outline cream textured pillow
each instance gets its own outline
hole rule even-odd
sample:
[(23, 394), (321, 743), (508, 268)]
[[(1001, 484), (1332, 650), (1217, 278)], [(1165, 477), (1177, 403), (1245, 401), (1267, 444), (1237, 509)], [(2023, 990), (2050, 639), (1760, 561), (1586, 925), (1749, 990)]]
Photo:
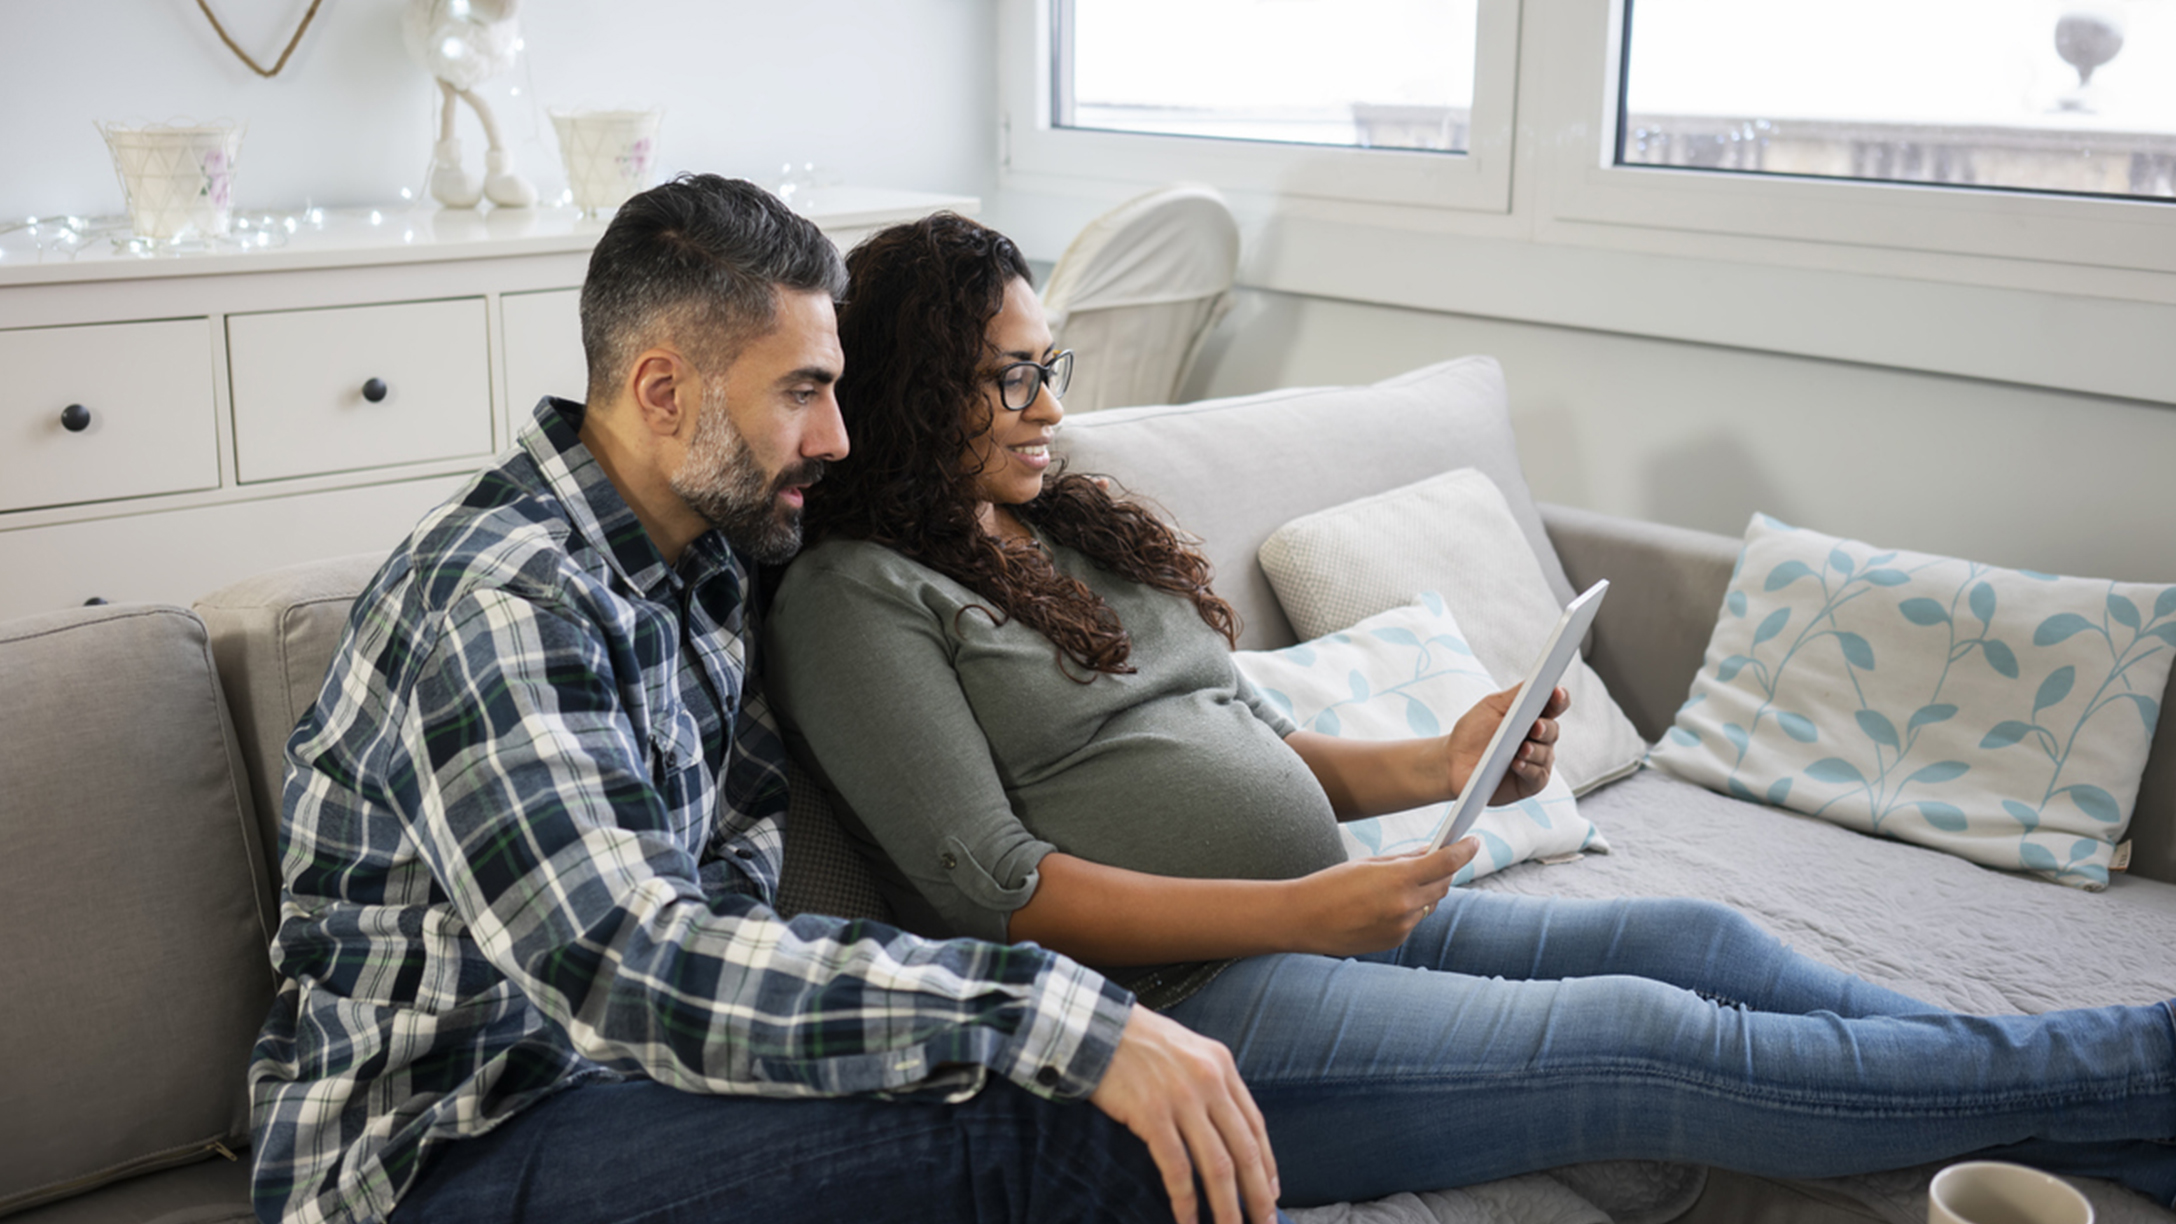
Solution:
[[(1527, 674), (1563, 610), (1498, 486), (1476, 469), (1461, 469), (1289, 521), (1264, 543), (1258, 559), (1298, 637), (1317, 638), (1409, 601), (1423, 590), (1440, 592), (1486, 670), (1512, 684)], [(1558, 772), (1578, 795), (1636, 771), (1647, 745), (1583, 659), (1575, 659), (1563, 682), (1572, 700), (1558, 748)]]
[[(1320, 639), (1280, 650), (1235, 653), (1236, 665), (1265, 698), (1283, 709), (1304, 729), (1357, 740), (1405, 739), (1443, 734), (1477, 702), (1501, 687), (1480, 663), (1439, 594), (1424, 591), (1419, 602), (1387, 611)], [(1515, 804), (1485, 810), (1471, 832), (1481, 843), (1480, 853), (1453, 878), (1460, 884), (1522, 861), (1609, 848), (1593, 825), (1580, 815), (1569, 787), (1560, 772), (1540, 794)], [(1422, 808), (1339, 825), (1350, 858), (1397, 852), (1423, 847), (1442, 819), (1448, 803), (1435, 803)]]
[(1658, 767), (1721, 792), (1798, 810), (1847, 826), (1941, 849), (1989, 866), (2021, 869), (2088, 890), (2106, 886), (2114, 849), (2129, 821), (2176, 647), (2176, 588), (2051, 576), (1842, 540), (1756, 515), (1690, 698), (1650, 757)]

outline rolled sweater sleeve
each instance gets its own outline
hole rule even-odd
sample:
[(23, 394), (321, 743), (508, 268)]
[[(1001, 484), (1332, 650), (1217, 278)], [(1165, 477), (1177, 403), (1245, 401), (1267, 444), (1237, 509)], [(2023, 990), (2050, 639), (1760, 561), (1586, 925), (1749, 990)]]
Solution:
[(483, 955), (572, 1040), (584, 1057), (688, 1090), (735, 1094), (826, 1095), (922, 1088), (945, 1065), (983, 1066), (1041, 1095), (1073, 1099), (1091, 1093), (1113, 1053), (1132, 998), (1088, 969), (1041, 949), (926, 940), (879, 924), (805, 915), (787, 922), (753, 897), (707, 889), (652, 781), (648, 752), (610, 678), (625, 666), (575, 615), (502, 590), (470, 593), (447, 610), (418, 667), (399, 736), (414, 758), (387, 773), (413, 837)]
[(769, 624), (772, 698), (812, 749), (829, 781), (901, 874), (951, 932), (998, 941), (1008, 940), (1010, 916), (1031, 898), (1039, 882), (1038, 864), (1055, 846), (1035, 836), (1018, 818), (995, 766), (986, 736), (954, 669), (955, 640), (946, 622), (958, 609), (920, 585), (877, 581), (820, 553), (797, 563), (782, 585)]
[(1266, 698), (1238, 667), (1235, 662), (1233, 668), (1238, 697), (1260, 721), (1266, 725), (1281, 739), (1288, 738), (1300, 729), (1288, 713)]

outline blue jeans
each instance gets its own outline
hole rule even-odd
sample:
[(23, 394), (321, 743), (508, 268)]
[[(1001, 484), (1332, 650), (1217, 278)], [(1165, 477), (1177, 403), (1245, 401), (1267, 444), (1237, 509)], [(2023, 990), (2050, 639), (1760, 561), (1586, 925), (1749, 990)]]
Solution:
[(675, 1224), (731, 1219), (789, 1222), (876, 1218), (900, 1221), (1170, 1221), (1173, 1215), (1160, 1177), (1142, 1142), (1090, 1104), (1054, 1104), (1000, 1080), (962, 1104), (860, 1098), (787, 1100), (704, 1096), (642, 1080), (567, 1088), (523, 1111), (485, 1136), (450, 1143), (434, 1152), (393, 1213), (394, 1224), (482, 1224), (489, 1221)]
[(1287, 1206), (1377, 1197), (1390, 1192), (1462, 1185), (1593, 1159), (1638, 1158), (1700, 1162), (1769, 1176), (1818, 1177), (1902, 1167), (1989, 1150), (2060, 1171), (2113, 1177), (2167, 1205), (2176, 1194), (2176, 1148), (2155, 1142), (2176, 1136), (2176, 1018), (2166, 1004), (1996, 1018), (1961, 1016), (1870, 984), (1796, 954), (1727, 906), (1672, 900), (1569, 901), (1454, 890), (1399, 949), (1351, 960), (1292, 954), (1244, 959), (1168, 1014), (1229, 1046), (1267, 1120)]

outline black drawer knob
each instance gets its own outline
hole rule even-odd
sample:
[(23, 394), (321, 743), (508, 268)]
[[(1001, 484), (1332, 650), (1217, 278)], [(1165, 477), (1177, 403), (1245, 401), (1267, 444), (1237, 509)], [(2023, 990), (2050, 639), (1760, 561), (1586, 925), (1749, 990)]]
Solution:
[(387, 396), (389, 389), (385, 381), (379, 378), (373, 377), (365, 382), (362, 387), (362, 394), (365, 399), (372, 403), (382, 402)]
[(81, 432), (87, 429), (91, 423), (92, 417), (91, 411), (79, 403), (67, 405), (61, 414), (60, 419), (63, 428), (70, 432)]
[(88, 607), (97, 606), (107, 606), (108, 600), (102, 597), (94, 596), (84, 601), (84, 606)]

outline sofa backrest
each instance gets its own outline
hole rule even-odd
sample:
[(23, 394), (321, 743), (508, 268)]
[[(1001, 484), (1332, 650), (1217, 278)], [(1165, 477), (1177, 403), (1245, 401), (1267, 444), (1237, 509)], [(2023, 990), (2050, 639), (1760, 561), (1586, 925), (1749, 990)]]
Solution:
[(2176, 675), (2172, 675), (2168, 691), (2163, 694), (2161, 708), (2165, 715), (2158, 721), (2128, 833), (2132, 846), (2131, 872), (2138, 876), (2176, 883), (2176, 717), (2165, 716), (2176, 697)]
[(268, 878), (277, 890), (281, 847), (279, 831), (286, 740), (319, 695), (353, 601), (386, 559), (384, 554), (358, 554), (286, 567), (257, 575), (202, 597), (193, 608), (205, 624), (236, 727), (259, 822)]
[(179, 608), (132, 606), (83, 609), (19, 619), (0, 627), (0, 846), (0, 1027), (10, 1050), (7, 1074), (0, 1078), (0, 1214), (249, 1142), (243, 1070), (274, 991), (266, 949), (276, 921), (275, 901), (263, 874), (252, 800), (202, 623)]

